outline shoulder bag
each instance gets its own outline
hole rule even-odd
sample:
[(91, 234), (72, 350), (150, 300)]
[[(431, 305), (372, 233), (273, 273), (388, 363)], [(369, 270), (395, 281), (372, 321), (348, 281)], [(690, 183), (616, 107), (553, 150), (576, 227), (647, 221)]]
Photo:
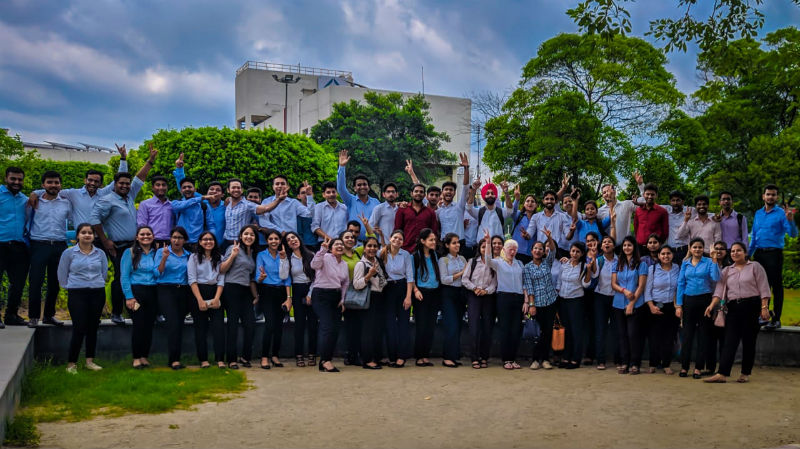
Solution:
[[(370, 304), (370, 296), (371, 290), (369, 281), (367, 282), (365, 288), (358, 290), (354, 288), (352, 282), (351, 282), (345, 294), (344, 305), (346, 309), (357, 310), (365, 310), (369, 308)], [(365, 276), (367, 272), (366, 264), (362, 262)]]

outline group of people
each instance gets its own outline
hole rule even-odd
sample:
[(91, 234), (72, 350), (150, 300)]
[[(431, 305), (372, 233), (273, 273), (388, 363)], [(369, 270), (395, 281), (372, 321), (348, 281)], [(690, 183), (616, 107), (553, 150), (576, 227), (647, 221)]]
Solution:
[[(264, 369), (283, 367), (280, 355), (284, 319), (293, 310), (295, 365), (318, 366), (320, 371), (337, 372), (332, 359), (342, 324), (346, 342), (345, 364), (367, 369), (402, 368), (412, 357), (416, 366), (430, 366), (434, 329), (439, 318), (443, 328), (442, 366), (459, 367), (462, 359), (461, 328), (466, 313), (472, 368), (488, 368), (496, 326), (503, 369), (518, 369), (523, 319), (535, 320), (541, 332), (533, 347), (531, 369), (574, 368), (589, 364), (606, 370), (607, 335), (617, 336), (612, 359), (619, 373), (640, 374), (644, 345), (649, 347), (649, 372), (674, 373), (670, 367), (680, 330), (680, 376), (725, 382), (741, 341), (743, 349), (741, 382), (751, 374), (759, 327), (779, 328), (783, 297), (781, 273), (784, 235), (797, 236), (792, 210), (778, 207), (778, 186), (768, 184), (763, 191), (764, 206), (755, 213), (751, 233), (743, 216), (732, 209), (733, 199), (729, 191), (719, 194), (721, 213), (709, 215), (710, 198), (700, 195), (689, 208), (681, 191), (670, 192), (668, 206), (655, 205), (658, 189), (635, 174), (641, 198), (619, 201), (614, 184), (602, 186), (603, 205), (581, 199), (565, 175), (559, 191), (547, 191), (539, 198), (508, 186), (470, 180), (469, 159), (461, 154), (462, 186), (448, 180), (440, 187), (420, 184), (409, 160), (406, 169), (414, 182), (408, 202), (399, 202), (396, 183), (382, 185), (383, 203), (370, 194), (370, 180), (361, 173), (353, 178), (351, 192), (346, 181), (347, 151), (340, 152), (337, 180), (322, 184), (323, 203), (314, 203), (312, 187), (304, 182), (293, 199), (285, 175), (272, 177), (273, 196), (262, 199), (259, 188), (246, 189), (240, 179), (209, 183), (206, 194), (197, 193), (194, 180), (185, 176), (182, 155), (173, 174), (182, 198), (168, 200), (168, 177), (151, 176), (152, 198), (133, 204), (159, 152), (150, 146), (150, 157), (135, 176), (127, 172), (125, 146), (121, 146), (121, 166), (112, 183), (101, 188), (102, 174), (89, 170), (80, 189), (62, 189), (60, 174), (49, 171), (42, 174), (42, 189), (27, 196), (21, 193), (24, 172), (8, 167), (0, 193), (0, 269), (8, 275), (10, 288), (4, 322), (11, 325), (39, 326), (42, 283), (48, 280), (42, 324), (61, 325), (54, 315), (59, 286), (66, 289), (73, 328), (67, 370), (74, 373), (84, 339), (87, 369), (102, 369), (94, 361), (99, 319), (103, 309), (109, 260), (114, 267), (111, 286), (112, 322), (124, 324), (123, 307), (132, 319), (132, 367), (147, 368), (156, 317), (162, 314), (168, 334), (169, 366), (180, 370), (183, 327), (187, 311), (193, 318), (197, 356), (202, 367), (210, 366), (207, 338), (210, 330), (216, 364), (221, 368), (251, 367), (256, 313), (265, 317), (259, 365)], [(17, 315), (26, 276), (30, 283), (28, 322)], [(564, 349), (553, 353), (553, 327), (565, 327)], [(77, 245), (67, 248), (67, 222), (75, 223)], [(504, 225), (511, 225), (511, 238), (504, 239)], [(478, 193), (484, 205), (474, 205)]]

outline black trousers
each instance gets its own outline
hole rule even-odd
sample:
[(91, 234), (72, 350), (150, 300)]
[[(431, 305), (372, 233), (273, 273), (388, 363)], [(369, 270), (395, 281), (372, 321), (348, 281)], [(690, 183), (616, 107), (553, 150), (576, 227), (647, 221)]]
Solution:
[(532, 357), (534, 361), (541, 362), (545, 360), (550, 360), (550, 353), (552, 346), (553, 326), (556, 313), (559, 304), (555, 302), (547, 306), (536, 307), (536, 313), (534, 317), (541, 329), (541, 335), (534, 347)]
[(707, 337), (706, 343), (706, 358), (705, 369), (714, 372), (717, 367), (717, 361), (721, 360), (721, 356), (724, 346), (725, 329), (715, 326), (712, 321)]
[(311, 305), (306, 304), (305, 300), (308, 295), (310, 284), (292, 284), (292, 305), (294, 312), (294, 346), (295, 356), (305, 355), (305, 339), (306, 329), (308, 332), (308, 354), (317, 354), (317, 348), (318, 319)]
[(503, 292), (497, 292), (497, 310), (498, 326), (500, 337), (500, 342), (501, 356), (503, 361), (516, 361), (522, 330), (522, 307), (524, 299), (522, 294)]
[[(192, 313), (197, 358), (201, 362), (209, 361), (207, 340), (209, 328), (213, 339), (213, 344), (215, 356), (215, 361), (222, 362), (225, 360), (225, 335), (224, 310), (222, 307), (215, 309), (209, 308), (204, 311), (200, 310), (196, 297), (190, 294), (188, 300), (189, 306), (188, 310)], [(213, 299), (216, 293), (217, 285), (198, 284), (201, 296), (205, 300)]]
[(373, 362), (378, 363), (381, 358), (381, 346), (383, 341), (384, 335), (386, 308), (387, 304), (382, 292), (371, 291), (370, 296), (370, 305), (368, 309), (362, 311), (362, 330), (360, 351), (363, 363)]
[(76, 363), (85, 338), (85, 358), (94, 358), (97, 344), (97, 333), (100, 322), (100, 318), (105, 302), (105, 288), (82, 288), (68, 290), (68, 308), (73, 325), (68, 356), (68, 363)]
[(366, 311), (364, 310), (347, 309), (342, 313), (343, 318), (346, 342), (347, 352), (346, 357), (350, 363), (354, 364), (359, 360), (359, 356), (361, 345), (361, 339), (364, 316)]
[(112, 314), (117, 315), (121, 315), (123, 311), (124, 300), (125, 300), (121, 285), (120, 264), (121, 258), (126, 249), (130, 248), (134, 242), (116, 242), (115, 246), (116, 256), (112, 256), (110, 253), (106, 252), (108, 258), (112, 264), (114, 273), (114, 277), (111, 283), (111, 294)]
[(252, 294), (250, 287), (234, 283), (226, 283), (223, 290), (223, 303), (227, 316), (226, 361), (230, 363), (238, 361), (238, 343), (239, 325), (243, 328), (242, 358), (247, 361), (251, 361), (254, 335), (255, 319)]
[(20, 304), (29, 266), (29, 251), (27, 246), (22, 242), (0, 242), (0, 282), (4, 271), (8, 278), (9, 282), (7, 302), (7, 306), (5, 314), (6, 319), (17, 315)]
[(583, 351), (586, 358), (593, 360), (597, 359), (596, 339), (595, 338), (595, 310), (594, 290), (588, 289), (584, 289), (583, 314), (583, 319), (584, 329), (582, 332), (583, 337), (582, 344)]
[(772, 298), (773, 302), (772, 307), (776, 320), (780, 320), (783, 305), (784, 295), (784, 291), (782, 282), (783, 254), (783, 249), (771, 248), (769, 249), (757, 249), (753, 255), (753, 259), (762, 265), (766, 271), (768, 282), (772, 291)]
[(559, 297), (558, 302), (559, 315), (565, 328), (565, 349), (562, 355), (562, 359), (569, 361), (573, 361), (580, 362), (583, 354), (584, 324), (584, 297), (572, 298), (563, 298)]
[(629, 367), (641, 367), (644, 338), (643, 333), (643, 322), (646, 318), (647, 311), (641, 306), (633, 310), (633, 315), (625, 315), (625, 309), (618, 309), (614, 308), (614, 312), (618, 326), (618, 342), (620, 353), (620, 361), (622, 366)]
[(134, 297), (140, 306), (138, 310), (134, 311), (131, 309), (128, 310), (133, 322), (132, 331), (132, 355), (134, 359), (149, 357), (152, 341), (154, 323), (158, 312), (158, 304), (157, 287), (154, 285), (131, 285)]
[(459, 254), (465, 257), (466, 261), (474, 257), (476, 250), (476, 246), (468, 246), (465, 239), (460, 240), (460, 245)]
[(761, 308), (760, 298), (755, 297), (737, 301), (728, 302), (728, 311), (726, 318), (724, 345), (719, 369), (719, 373), (726, 376), (730, 376), (732, 367), (740, 341), (742, 345), (742, 361), (741, 374), (750, 376), (754, 363), (757, 337), (760, 327), (758, 320)]
[(182, 331), (190, 294), (188, 285), (162, 284), (157, 286), (157, 294), (160, 311), (165, 315), (168, 336), (168, 363), (180, 362), (181, 357), (182, 339)]
[(515, 259), (516, 259), (522, 262), (523, 264), (524, 265), (532, 261), (532, 257), (533, 256), (520, 253), (517, 253), (515, 257)]
[(320, 364), (332, 360), (338, 336), (339, 327), (341, 323), (341, 308), (338, 306), (342, 298), (340, 289), (316, 288), (312, 292), (312, 307), (319, 319), (318, 335), (317, 340), (319, 351)]
[(681, 345), (681, 364), (683, 370), (689, 370), (695, 336), (697, 339), (697, 349), (695, 357), (695, 369), (702, 370), (705, 368), (708, 335), (713, 324), (710, 318), (704, 316), (705, 311), (711, 302), (711, 294), (704, 294), (695, 296), (685, 295), (683, 302), (683, 331)]
[(258, 306), (265, 317), (265, 326), (262, 338), (261, 357), (279, 357), (282, 340), (283, 320), (285, 312), (281, 306), (286, 299), (286, 290), (285, 286), (277, 286), (262, 284), (258, 284), (259, 296), (259, 301)]
[(490, 356), (492, 341), (492, 336), (496, 315), (496, 298), (494, 294), (481, 296), (477, 296), (471, 291), (467, 291), (468, 313), (468, 327), (470, 336), (471, 358), (472, 361), (488, 360)]
[(655, 367), (667, 368), (671, 365), (674, 349), (674, 345), (679, 325), (679, 321), (675, 315), (675, 308), (673, 303), (664, 303), (661, 309), (662, 315), (650, 314), (649, 320), (649, 344), (650, 366)]
[(415, 359), (421, 359), (430, 357), (434, 334), (437, 314), (440, 308), (441, 301), (439, 288), (432, 289), (419, 287), (417, 288), (422, 294), (423, 300), (417, 300), (416, 297), (412, 297), (412, 303), (415, 321), (415, 331), (414, 354)]
[(387, 345), (387, 352), (388, 358), (392, 361), (399, 359), (406, 360), (411, 357), (411, 349), (410, 326), (409, 320), (410, 316), (410, 309), (406, 310), (403, 305), (407, 290), (407, 283), (405, 279), (395, 281), (389, 281), (383, 291), (386, 303), (385, 312), (385, 329)]
[[(594, 295), (594, 329), (595, 331), (594, 336), (597, 362), (605, 365), (606, 361), (607, 335), (611, 330), (614, 341), (620, 342), (618, 334), (620, 330), (617, 319), (617, 315), (613, 313), (613, 296), (604, 295), (595, 292)], [(613, 356), (615, 365), (621, 365), (620, 345), (615, 343)]]
[(62, 253), (67, 247), (66, 242), (49, 242), (31, 241), (30, 250), (30, 258), (29, 287), (28, 316), (32, 319), (39, 319), (41, 314), (42, 284), (47, 276), (47, 293), (45, 299), (44, 318), (49, 318), (55, 316), (55, 306), (59, 291), (59, 285), (57, 277), (58, 264)]
[(465, 289), (461, 287), (441, 286), (441, 300), (442, 322), (444, 330), (443, 349), (443, 358), (447, 360), (459, 360), (461, 357), (461, 332), (464, 312), (466, 307), (466, 300)]

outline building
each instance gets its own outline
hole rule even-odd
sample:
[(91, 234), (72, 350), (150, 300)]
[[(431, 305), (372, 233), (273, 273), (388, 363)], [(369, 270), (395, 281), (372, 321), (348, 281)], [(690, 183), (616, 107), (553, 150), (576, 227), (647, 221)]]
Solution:
[[(362, 101), (365, 91), (388, 93), (392, 91), (368, 88), (355, 82), (351, 72), (263, 62), (248, 61), (237, 70), (235, 82), (236, 129), (266, 128), (271, 127), (288, 132), (309, 135), (312, 126), (330, 116), (334, 104), (353, 100)], [(436, 129), (447, 133), (452, 141), (444, 143), (444, 149), (454, 153), (470, 153), (470, 131), (471, 99), (424, 94), (430, 105), (430, 116)], [(400, 92), (409, 98), (416, 93)], [(286, 117), (284, 121), (284, 104), (288, 105), (285, 111)]]
[(36, 151), (41, 158), (57, 161), (74, 161), (107, 164), (112, 156), (117, 155), (117, 151), (108, 148), (90, 144), (79, 143), (80, 146), (47, 141), (44, 143), (34, 143), (22, 141), (25, 150), (29, 150)]

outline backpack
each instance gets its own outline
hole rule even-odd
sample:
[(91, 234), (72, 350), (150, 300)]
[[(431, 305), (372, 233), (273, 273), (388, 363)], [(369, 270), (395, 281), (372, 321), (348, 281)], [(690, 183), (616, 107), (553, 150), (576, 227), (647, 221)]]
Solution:
[[(478, 215), (478, 228), (480, 229), (482, 225), (482, 220), (487, 210), (486, 206), (482, 206), (479, 210)], [(504, 219), (502, 211), (496, 206), (494, 210), (498, 217), (502, 229), (504, 225)]]
[(737, 212), (737, 218), (739, 237), (739, 241), (745, 242), (744, 238), (742, 234), (742, 223), (744, 218), (741, 214)]

